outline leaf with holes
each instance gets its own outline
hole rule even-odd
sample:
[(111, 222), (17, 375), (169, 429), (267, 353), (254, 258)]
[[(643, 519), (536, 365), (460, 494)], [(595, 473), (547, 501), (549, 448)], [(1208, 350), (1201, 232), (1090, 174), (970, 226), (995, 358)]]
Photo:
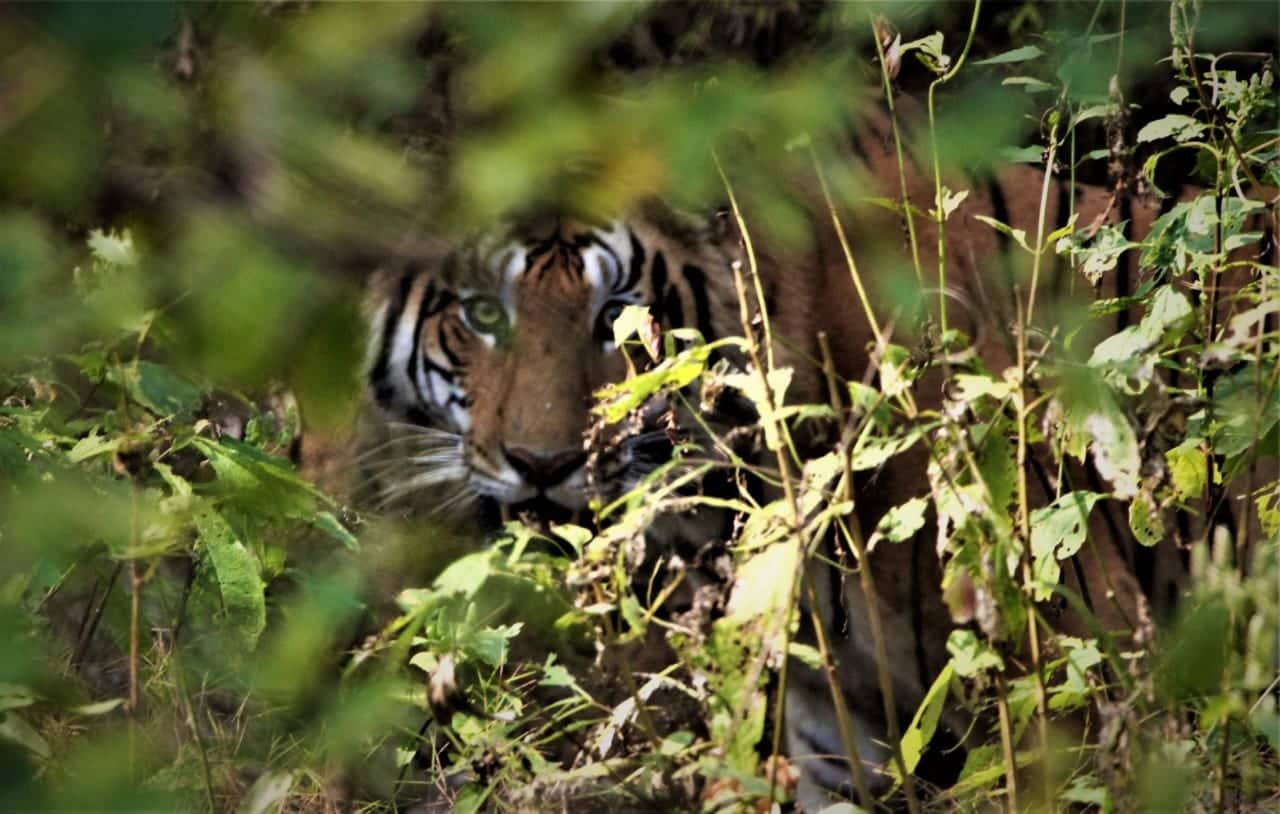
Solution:
[(1050, 587), (1058, 583), (1061, 575), (1059, 561), (1073, 556), (1084, 543), (1086, 536), (1088, 515), (1101, 495), (1087, 491), (1074, 491), (1064, 495), (1048, 506), (1035, 510), (1030, 517), (1032, 527), (1031, 548), (1035, 576), (1038, 583), (1035, 592), (1037, 600), (1046, 600), (1051, 594)]

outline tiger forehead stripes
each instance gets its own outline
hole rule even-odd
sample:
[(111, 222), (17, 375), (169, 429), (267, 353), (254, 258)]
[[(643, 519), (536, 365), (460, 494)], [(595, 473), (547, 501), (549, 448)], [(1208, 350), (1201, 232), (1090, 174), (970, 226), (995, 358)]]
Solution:
[[(509, 507), (537, 499), (571, 511), (583, 508), (588, 501), (584, 442), (594, 390), (625, 377), (626, 363), (613, 342), (613, 323), (626, 305), (645, 305), (662, 328), (693, 327), (709, 340), (730, 330), (719, 321), (734, 310), (724, 306), (732, 296), (727, 255), (701, 236), (682, 240), (678, 231), (651, 225), (641, 218), (593, 225), (565, 219), (543, 221), (470, 242), (435, 263), (415, 265), (383, 283), (383, 303), (374, 315), (369, 370), (370, 395), (391, 421), (406, 450), (387, 499), (410, 495), (449, 507), (487, 498)], [(605, 491), (618, 494), (635, 481), (627, 475), (641, 461), (624, 449), (617, 467), (603, 473)]]

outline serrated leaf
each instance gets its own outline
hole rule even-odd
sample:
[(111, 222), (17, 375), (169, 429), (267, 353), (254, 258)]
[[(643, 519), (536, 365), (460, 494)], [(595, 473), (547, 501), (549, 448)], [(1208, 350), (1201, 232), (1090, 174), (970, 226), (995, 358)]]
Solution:
[(227, 617), (225, 623), (247, 652), (252, 650), (266, 625), (264, 589), (256, 560), (223, 517), (209, 505), (203, 504), (194, 512), (193, 517), (200, 539), (199, 554), (204, 567), (211, 569), (214, 581), (218, 588)]
[(111, 438), (98, 434), (96, 426), (91, 434), (79, 440), (67, 453), (68, 460), (72, 463), (79, 463), (102, 454), (113, 452), (120, 446), (121, 438), (117, 437)]
[(90, 231), (87, 243), (95, 258), (100, 261), (111, 265), (131, 267), (137, 265), (138, 257), (129, 230), (124, 230), (119, 233), (107, 232), (100, 229), (95, 229)]

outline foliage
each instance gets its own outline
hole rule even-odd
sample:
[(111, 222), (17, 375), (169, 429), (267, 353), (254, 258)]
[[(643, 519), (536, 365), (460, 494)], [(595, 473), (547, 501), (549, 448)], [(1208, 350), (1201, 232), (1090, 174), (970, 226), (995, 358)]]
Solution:
[[(1110, 12), (1045, 21), (1035, 3), (987, 14), (971, 61), (962, 56), (968, 20), (905, 18), (912, 36), (865, 41), (878, 24), (855, 3), (810, 18), (790, 7), (711, 8), (670, 42), (658, 41), (676, 7), (461, 5), (430, 14), (414, 7), (131, 6), (113, 35), (75, 4), (0, 16), (8, 101), (0, 122), (0, 622), (10, 647), (0, 667), (0, 809), (317, 810), (333, 804), (376, 811), (426, 799), (459, 811), (529, 809), (553, 799), (578, 809), (764, 810), (794, 793), (794, 772), (779, 755), (778, 676), (790, 659), (821, 668), (833, 654), (797, 640), (808, 563), (853, 519), (854, 476), (926, 447), (928, 490), (889, 510), (864, 545), (893, 547), (935, 527), (954, 616), (950, 656), (897, 745), (908, 772), (920, 762), (946, 703), (959, 702), (980, 721), (960, 781), (928, 802), (944, 810), (983, 807), (995, 796), (1025, 805), (1123, 810), (1259, 808), (1277, 789), (1280, 531), (1279, 268), (1258, 257), (1280, 179), (1272, 57), (1228, 55), (1250, 18), (1176, 0), (1154, 34)], [(495, 541), (432, 521), (405, 525), (357, 514), (295, 466), (301, 433), (336, 436), (353, 419), (361, 339), (352, 274), (440, 231), (464, 230), (535, 202), (618, 209), (657, 193), (691, 205), (722, 194), (713, 154), (758, 219), (785, 233), (795, 214), (767, 202), (779, 179), (824, 172), (840, 198), (858, 184), (843, 152), (793, 149), (839, 129), (858, 87), (878, 84), (881, 65), (930, 93), (928, 132), (952, 167), (1004, 150), (1068, 178), (1119, 181), (1160, 194), (1174, 175), (1195, 173), (1203, 191), (1169, 202), (1143, 239), (1065, 214), (1035, 234), (987, 218), (1007, 238), (1023, 303), (1060, 257), (1081, 295), (1136, 254), (1145, 272), (1137, 286), (1076, 310), (1026, 307), (1012, 331), (1015, 362), (992, 369), (936, 311), (928, 347), (882, 346), (875, 385), (843, 381), (833, 404), (785, 403), (794, 372), (759, 359), (759, 336), (704, 342), (692, 331), (653, 338), (643, 311), (629, 309), (614, 328), (640, 372), (600, 394), (599, 421), (619, 423), (644, 405), (729, 390), (755, 406), (763, 465), (723, 438), (686, 444), (631, 493), (595, 510), (592, 527), (507, 525)], [(1065, 577), (1105, 513), (1151, 550), (1185, 555), (1191, 575), (1171, 619), (1137, 620), (1133, 639), (1103, 628)], [(645, 555), (644, 534), (662, 515), (731, 510), (740, 520), (710, 565)], [(823, 457), (794, 458), (796, 427), (834, 418), (860, 430)], [(785, 494), (713, 496), (693, 487), (722, 470), (754, 473)], [(1054, 603), (1084, 611), (1093, 636), (1056, 634), (1044, 619)], [(1030, 455), (1052, 476), (1045, 506), (1032, 509), (1023, 462)], [(932, 371), (947, 377), (940, 409), (918, 410), (911, 394)], [(945, 224), (970, 191), (941, 186), (926, 217)], [(1124, 95), (1140, 68), (1169, 101), (1144, 107)], [(1058, 737), (1084, 714), (1094, 723), (1081, 746)], [(1043, 111), (1031, 147), (1017, 112)], [(861, 57), (816, 45), (859, 37)], [(781, 44), (748, 65), (740, 45)], [(954, 79), (964, 86), (933, 106), (933, 90)], [(728, 371), (723, 355), (754, 360)]]

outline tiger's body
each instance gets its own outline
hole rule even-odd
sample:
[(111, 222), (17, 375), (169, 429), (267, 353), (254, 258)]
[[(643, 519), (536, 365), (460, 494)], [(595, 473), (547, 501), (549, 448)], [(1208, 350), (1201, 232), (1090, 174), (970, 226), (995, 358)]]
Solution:
[[(369, 379), (372, 433), (364, 445), (388, 463), (369, 479), (380, 500), (423, 512), (534, 514), (563, 518), (584, 510), (592, 493), (613, 499), (654, 468), (641, 443), (619, 439), (620, 450), (601, 471), (590, 473), (584, 435), (592, 423), (593, 392), (627, 376), (628, 365), (614, 344), (611, 323), (625, 304), (645, 305), (662, 328), (693, 327), (707, 340), (742, 333), (732, 268), (748, 264), (741, 234), (721, 221), (692, 221), (655, 207), (603, 225), (553, 217), (509, 228), (418, 266), (379, 276), (374, 285)], [(874, 336), (862, 314), (839, 239), (822, 203), (810, 196), (811, 232), (803, 249), (757, 240), (758, 265), (775, 341), (776, 365), (795, 369), (788, 402), (826, 402), (817, 334), (826, 332), (840, 377), (866, 379)], [(946, 222), (945, 240), (952, 321), (979, 338), (976, 349), (989, 369), (1003, 371), (1013, 357), (1005, 329), (1016, 309), (1001, 257), (1008, 241), (972, 216), (985, 214), (1036, 235), (1044, 174), (1026, 166), (1010, 168), (974, 189)], [(884, 626), (898, 719), (908, 720), (947, 658), (945, 642), (955, 624), (939, 589), (941, 571), (931, 525), (904, 544), (879, 546), (869, 560), (878, 587), (874, 605)], [(838, 674), (858, 735), (858, 752), (866, 764), (881, 769), (888, 760), (887, 722), (869, 629), (870, 602), (855, 579), (819, 578), (831, 591), (818, 601), (825, 625), (834, 633)], [(806, 807), (817, 806), (830, 790), (849, 791), (845, 755), (824, 675), (796, 663), (788, 679), (786, 706), (788, 752), (803, 771), (798, 797)], [(1090, 519), (1097, 555), (1063, 577), (1072, 588), (1097, 598), (1095, 611), (1105, 628), (1126, 632), (1147, 616), (1143, 594), (1128, 562), (1127, 544), (1098, 512)], [(863, 278), (899, 280), (880, 269), (904, 266), (905, 234), (901, 215), (872, 206), (841, 212)], [(927, 452), (919, 448), (898, 456), (860, 485), (855, 501), (860, 525), (870, 530), (887, 509), (926, 492)], [(1049, 186), (1045, 232), (1061, 220), (1070, 195), (1080, 224), (1120, 220), (1121, 210), (1106, 190)], [(858, 152), (873, 171), (876, 195), (902, 197), (888, 133), (872, 129), (859, 136)], [(921, 267), (937, 269), (938, 230), (930, 217), (915, 215)], [(910, 166), (907, 195), (922, 211), (934, 196), (932, 175)], [(937, 408), (943, 401), (940, 370), (915, 386), (921, 409)], [(1158, 212), (1135, 204), (1124, 212), (1140, 235)], [(953, 743), (966, 730), (963, 718), (944, 716)], [(662, 546), (689, 528), (654, 530)], [(691, 533), (722, 534), (726, 525), (708, 521)], [(1048, 502), (1047, 486), (1030, 482), (1038, 506)], [(902, 325), (893, 341), (911, 344)]]

